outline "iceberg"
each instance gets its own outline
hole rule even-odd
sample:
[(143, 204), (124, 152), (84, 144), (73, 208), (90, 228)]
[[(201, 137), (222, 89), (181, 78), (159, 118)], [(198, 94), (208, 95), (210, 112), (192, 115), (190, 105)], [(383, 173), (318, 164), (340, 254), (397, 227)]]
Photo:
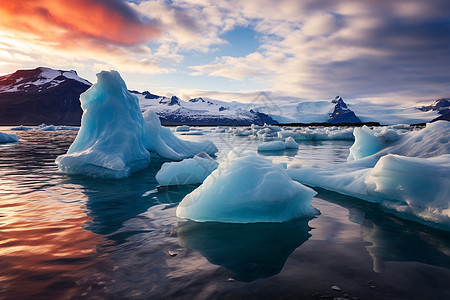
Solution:
[(355, 131), (355, 142), (352, 147), (348, 162), (327, 168), (291, 168), (287, 170), (292, 179), (310, 186), (323, 188), (379, 204), (385, 209), (403, 218), (408, 219), (446, 230), (450, 230), (450, 144), (449, 139), (450, 123), (446, 121), (439, 121), (427, 125), (424, 129), (402, 133), (394, 133), (384, 129), (378, 131), (362, 128)]
[(302, 217), (311, 217), (319, 212), (311, 206), (310, 201), (317, 194), (314, 190), (292, 180), (281, 165), (275, 164), (269, 159), (261, 157), (254, 153), (242, 153), (232, 150), (225, 161), (221, 162), (216, 170), (211, 173), (200, 186), (185, 197), (178, 206), (176, 213), (178, 217), (201, 222), (247, 223), (270, 222), (279, 223)]
[[(158, 117), (154, 112), (147, 111), (143, 116), (138, 103), (138, 98), (129, 92), (125, 83), (117, 71), (103, 71), (97, 75), (98, 82), (92, 86), (84, 93), (80, 95), (80, 99), (83, 112), (81, 127), (75, 140), (66, 154), (58, 157), (56, 163), (61, 171), (71, 174), (83, 174), (95, 177), (102, 177), (121, 178), (129, 176), (131, 173), (147, 167), (150, 162), (150, 150), (167, 159), (180, 160), (193, 156), (203, 151), (212, 154), (217, 152), (216, 146), (208, 140), (200, 142), (182, 141), (167, 128), (162, 127)], [(46, 128), (44, 123), (40, 128)]]
[(137, 97), (129, 93), (125, 83), (117, 71), (103, 71), (97, 75), (98, 82), (81, 95), (80, 99), (83, 112), (80, 129), (76, 138), (65, 155), (57, 156), (56, 163), (60, 170), (69, 174), (83, 174), (95, 177), (105, 177), (120, 178), (127, 177), (133, 172), (147, 167), (150, 161), (150, 154), (145, 146), (144, 141), (149, 133), (146, 123), (140, 110)]
[(145, 139), (146, 148), (164, 158), (181, 161), (186, 158), (190, 158), (202, 152), (204, 152), (210, 155), (214, 155), (218, 150), (214, 143), (208, 140), (205, 140), (200, 142), (188, 141), (179, 139), (170, 129), (162, 126), (159, 118), (155, 112), (148, 109), (143, 115), (149, 129)]
[(0, 143), (12, 143), (20, 141), (16, 134), (11, 134), (0, 132)]
[(266, 142), (259, 145), (257, 149), (258, 152), (273, 151), (278, 151), (288, 149), (298, 149), (298, 145), (292, 137), (287, 137), (284, 142), (282, 141), (276, 141)]
[(194, 158), (185, 159), (179, 162), (170, 162), (164, 163), (158, 172), (155, 177), (158, 183), (163, 186), (177, 185), (196, 184), (201, 183), (218, 167), (218, 163), (205, 152), (201, 152), (193, 157)]

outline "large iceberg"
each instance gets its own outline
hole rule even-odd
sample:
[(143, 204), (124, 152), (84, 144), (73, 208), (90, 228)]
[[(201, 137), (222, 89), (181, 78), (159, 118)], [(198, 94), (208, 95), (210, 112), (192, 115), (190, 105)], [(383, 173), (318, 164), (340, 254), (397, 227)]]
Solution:
[(105, 177), (120, 178), (127, 177), (133, 172), (147, 167), (150, 161), (150, 151), (168, 159), (179, 160), (193, 156), (203, 151), (213, 155), (218, 150), (211, 141), (198, 142), (184, 141), (175, 136), (169, 129), (161, 126), (159, 119), (155, 113), (149, 111), (143, 116), (138, 103), (138, 98), (129, 92), (119, 73), (115, 71), (103, 71), (97, 75), (98, 82), (84, 93), (80, 95), (80, 99), (83, 112), (81, 127), (75, 140), (66, 154), (58, 157), (56, 163), (61, 171), (71, 174), (83, 174), (95, 177)]
[(156, 153), (162, 157), (173, 160), (181, 160), (192, 157), (199, 153), (204, 152), (210, 155), (214, 155), (218, 150), (216, 146), (210, 140), (205, 140), (200, 142), (188, 141), (180, 139), (168, 128), (162, 126), (159, 118), (154, 111), (147, 110), (143, 115), (149, 129), (147, 136), (146, 134), (145, 144), (148, 150)]
[(352, 147), (348, 162), (336, 166), (320, 169), (316, 168), (288, 169), (289, 175), (295, 180), (311, 186), (317, 186), (379, 204), (390, 211), (402, 217), (424, 223), (434, 227), (450, 230), (450, 127), (450, 122), (440, 121), (429, 124), (421, 130), (398, 134), (383, 129), (379, 131), (366, 128), (355, 130), (355, 143)]
[(164, 163), (158, 172), (155, 177), (158, 183), (163, 186), (177, 185), (196, 184), (201, 183), (218, 167), (218, 163), (207, 154), (205, 152), (201, 152), (193, 157), (194, 158), (185, 159), (179, 162), (168, 162)]
[(11, 134), (0, 132), (0, 143), (9, 143), (18, 142), (19, 140), (19, 139), (16, 134)]
[(147, 167), (150, 161), (150, 153), (146, 148), (144, 142), (148, 134), (148, 128), (140, 110), (137, 97), (129, 93), (125, 83), (116, 71), (103, 71), (97, 75), (98, 82), (80, 96), (81, 105), (83, 112), (80, 129), (76, 138), (66, 154), (58, 157), (55, 162), (61, 170), (70, 174), (84, 174), (95, 177), (104, 177), (121, 178), (129, 176), (131, 172)]
[(273, 164), (271, 160), (259, 156), (254, 153), (239, 153), (232, 149), (225, 161), (221, 163), (215, 171), (211, 173), (199, 187), (185, 197), (179, 205), (176, 212), (178, 217), (190, 219), (201, 222), (210, 221), (230, 223), (284, 222), (297, 218), (316, 215), (318, 211), (310, 205), (310, 201), (317, 192), (292, 180), (281, 165)]

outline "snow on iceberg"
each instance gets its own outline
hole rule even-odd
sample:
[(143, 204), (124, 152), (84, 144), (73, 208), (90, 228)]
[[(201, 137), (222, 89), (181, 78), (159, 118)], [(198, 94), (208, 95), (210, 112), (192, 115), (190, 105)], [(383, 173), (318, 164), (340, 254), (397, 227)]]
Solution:
[(164, 163), (158, 172), (155, 177), (159, 184), (163, 186), (177, 185), (194, 184), (202, 183), (217, 167), (218, 163), (207, 154), (205, 152), (201, 152), (193, 157), (194, 158), (185, 159), (179, 162), (170, 162)]
[(12, 143), (20, 141), (16, 134), (11, 134), (0, 132), (0, 143)]
[(319, 212), (311, 206), (310, 201), (316, 195), (315, 191), (292, 180), (282, 166), (273, 164), (271, 160), (257, 156), (256, 153), (238, 153), (232, 149), (225, 161), (219, 164), (218, 168), (207, 177), (202, 185), (185, 197), (179, 205), (176, 212), (178, 217), (203, 222), (209, 221), (231, 223), (284, 222), (300, 217), (313, 216)]
[(146, 134), (145, 144), (148, 150), (156, 153), (162, 157), (173, 160), (181, 160), (192, 157), (202, 152), (206, 152), (209, 155), (214, 155), (218, 150), (214, 143), (208, 140), (205, 140), (200, 142), (188, 141), (180, 139), (168, 128), (162, 126), (159, 118), (156, 113), (148, 109), (143, 115), (149, 129), (147, 136)]
[(278, 151), (288, 149), (298, 149), (298, 145), (292, 137), (287, 137), (284, 142), (282, 141), (276, 141), (266, 142), (259, 145), (257, 149), (258, 152), (273, 151)]
[[(322, 169), (314, 168), (288, 169), (287, 171), (293, 179), (302, 183), (323, 188), (372, 202), (377, 203), (404, 218), (421, 222), (434, 227), (450, 230), (450, 141), (450, 123), (445, 121), (440, 121), (426, 125), (425, 129), (405, 133), (397, 136), (387, 131), (383, 135), (366, 129), (361, 129), (362, 135), (356, 134), (355, 144), (360, 148), (354, 147), (347, 163)], [(376, 153), (370, 154), (378, 149)]]
[(80, 129), (76, 138), (66, 154), (58, 157), (56, 163), (61, 171), (71, 174), (84, 174), (96, 177), (104, 177), (121, 178), (129, 176), (131, 172), (147, 167), (150, 161), (150, 155), (143, 142), (148, 134), (147, 125), (140, 110), (137, 97), (129, 93), (125, 83), (117, 71), (103, 71), (97, 75), (98, 82), (80, 96), (81, 105), (83, 112)]

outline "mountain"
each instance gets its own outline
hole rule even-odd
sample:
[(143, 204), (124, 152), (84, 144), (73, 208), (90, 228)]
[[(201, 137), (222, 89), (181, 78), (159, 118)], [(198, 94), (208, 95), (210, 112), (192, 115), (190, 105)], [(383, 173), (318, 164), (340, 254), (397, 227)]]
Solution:
[[(290, 123), (345, 123), (378, 122), (384, 125), (397, 124), (414, 124), (432, 121), (438, 119), (450, 120), (449, 106), (450, 98), (439, 99), (427, 106), (415, 106), (400, 104), (382, 104), (357, 101), (348, 104), (339, 96), (330, 101), (272, 101), (267, 94), (261, 93), (255, 102), (250, 104), (220, 101), (204, 98), (193, 98), (188, 101), (184, 101), (175, 96), (169, 97), (160, 96), (149, 92), (129, 91), (138, 97), (142, 111), (152, 109), (157, 113), (164, 125), (178, 125), (182, 124), (197, 125), (236, 125)], [(91, 86), (91, 83), (77, 75), (76, 71), (64, 71), (40, 67), (32, 70), (19, 70), (12, 74), (0, 76), (0, 125), (38, 125), (42, 123), (60, 125), (80, 125), (82, 112), (78, 96)]]
[(344, 123), (362, 123), (360, 119), (355, 114), (344, 101), (341, 97), (337, 96), (336, 98), (330, 101), (309, 101), (285, 103), (278, 103), (276, 104), (268, 101), (265, 105), (256, 107), (254, 110), (266, 113), (280, 123), (329, 123), (333, 124)]
[(356, 116), (354, 112), (350, 110), (346, 104), (341, 97), (337, 96), (334, 100), (330, 101), (335, 104), (334, 111), (330, 114), (330, 118), (327, 122), (332, 124), (347, 123), (362, 123), (360, 119)]
[(88, 89), (91, 85), (91, 83), (79, 77), (75, 71), (66, 71), (56, 70), (40, 67), (32, 70), (19, 70), (14, 73), (0, 77), (0, 125), (17, 125), (21, 124), (30, 125), (38, 125), (42, 123), (52, 124), (79, 125), (82, 113), (79, 100), (79, 95)]
[(244, 125), (257, 124), (261, 125), (265, 123), (272, 124), (279, 123), (266, 114), (252, 110), (242, 104), (231, 103), (208, 99), (200, 98), (194, 98), (187, 101), (183, 101), (176, 96), (168, 97), (154, 95), (146, 91), (142, 93), (132, 91), (138, 97), (142, 111), (151, 110), (155, 111), (160, 118), (163, 125), (179, 125), (183, 124), (196, 125)]
[(432, 122), (434, 121), (441, 120), (445, 120), (450, 121), (450, 98), (444, 98), (436, 100), (433, 104), (426, 106), (418, 107), (418, 109), (425, 112), (430, 111), (437, 111), (440, 116), (432, 120)]

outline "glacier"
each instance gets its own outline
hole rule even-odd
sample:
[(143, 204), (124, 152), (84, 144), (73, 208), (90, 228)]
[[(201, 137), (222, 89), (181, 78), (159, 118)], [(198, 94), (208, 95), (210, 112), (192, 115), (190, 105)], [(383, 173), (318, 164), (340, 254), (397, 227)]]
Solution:
[(196, 184), (202, 183), (217, 167), (218, 163), (205, 152), (201, 152), (192, 158), (185, 159), (179, 162), (168, 162), (164, 163), (158, 172), (155, 177), (158, 183), (163, 186), (177, 185)]
[(18, 135), (6, 133), (0, 132), (0, 143), (12, 143), (20, 141), (18, 140), (20, 139), (16, 136)]
[(439, 121), (427, 124), (422, 130), (403, 132), (395, 132), (385, 128), (372, 130), (365, 128), (355, 128), (355, 142), (350, 151), (348, 162), (336, 166), (325, 168), (288, 168), (287, 173), (295, 180), (310, 186), (323, 188), (379, 204), (385, 209), (404, 218), (423, 223), (433, 227), (450, 230), (450, 143), (449, 139), (450, 123), (445, 121)]
[(259, 156), (251, 152), (241, 153), (235, 149), (229, 152), (227, 159), (219, 164), (218, 168), (209, 175), (200, 186), (185, 197), (178, 206), (176, 211), (177, 217), (203, 222), (244, 223), (272, 222), (276, 223), (285, 222), (297, 218), (314, 216), (319, 212), (311, 206), (310, 201), (317, 194), (314, 190), (292, 180), (284, 168), (278, 164), (273, 164), (271, 160)]
[(146, 148), (144, 142), (148, 134), (148, 128), (140, 110), (137, 97), (129, 93), (125, 83), (117, 71), (103, 71), (97, 74), (98, 81), (79, 97), (83, 111), (80, 129), (76, 138), (65, 155), (57, 156), (56, 163), (60, 170), (69, 174), (83, 174), (95, 177), (123, 178), (128, 176), (133, 172), (147, 167), (150, 162), (150, 153)]

